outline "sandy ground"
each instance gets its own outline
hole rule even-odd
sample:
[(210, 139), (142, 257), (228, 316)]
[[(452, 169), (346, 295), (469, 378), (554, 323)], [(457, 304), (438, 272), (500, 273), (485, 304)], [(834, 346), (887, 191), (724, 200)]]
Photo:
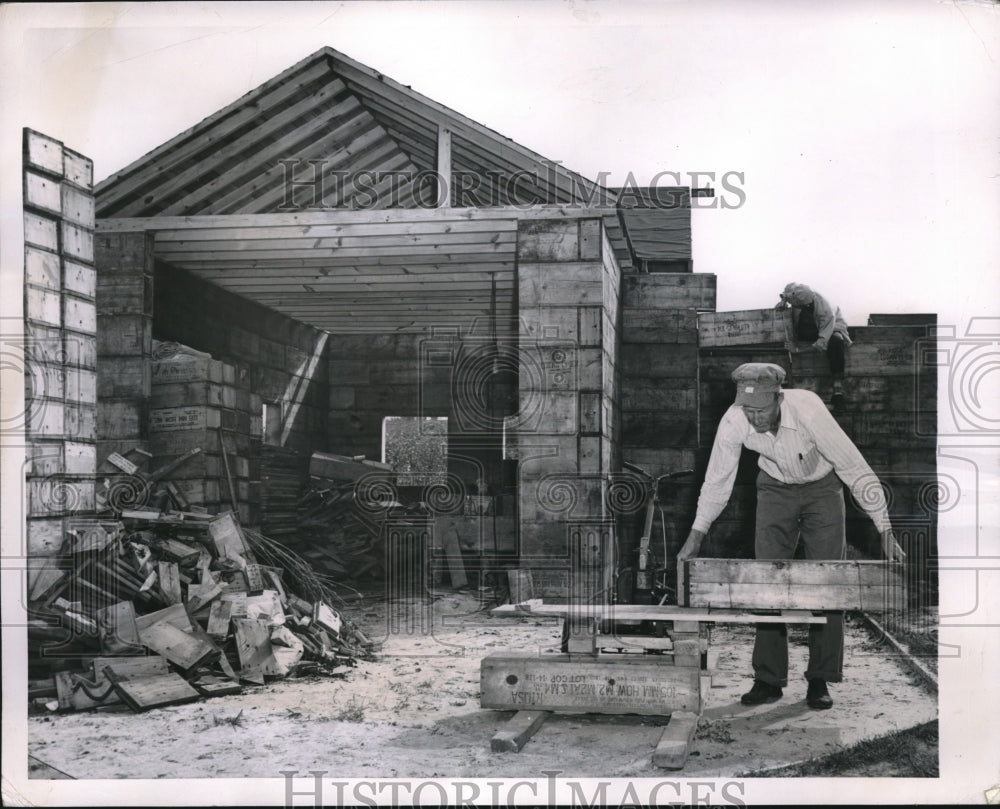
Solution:
[[(390, 604), (393, 613), (419, 617), (415, 633), (388, 632), (387, 605), (375, 599), (347, 613), (374, 639), (384, 640), (379, 659), (344, 670), (341, 677), (287, 679), (245, 688), (244, 693), (137, 714), (122, 710), (29, 717), (28, 755), (75, 778), (280, 778), (281, 771), (325, 770), (329, 777), (539, 777), (552, 770), (564, 777), (663, 777), (664, 771), (652, 765), (650, 757), (668, 719), (593, 715), (552, 715), (520, 753), (491, 753), (490, 738), (513, 713), (479, 709), (479, 673), (482, 656), (508, 648), (558, 651), (560, 622), (549, 618), (497, 618), (482, 610), (472, 596), (457, 594), (437, 598), (432, 605)], [(720, 658), (689, 760), (681, 774), (687, 777), (725, 777), (825, 755), (863, 740), (936, 719), (937, 699), (895, 660), (875, 648), (867, 631), (854, 621), (848, 621), (844, 683), (830, 687), (836, 705), (829, 711), (812, 711), (805, 705), (805, 629), (793, 627), (790, 633), (791, 683), (778, 703), (748, 708), (739, 705), (739, 696), (749, 687), (752, 626), (718, 625), (710, 641)], [(49, 778), (40, 767), (32, 777)]]

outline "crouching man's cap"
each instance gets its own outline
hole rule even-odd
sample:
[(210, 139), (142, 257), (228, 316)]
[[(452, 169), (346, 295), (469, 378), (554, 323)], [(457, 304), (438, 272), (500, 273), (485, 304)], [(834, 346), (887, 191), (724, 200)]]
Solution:
[(768, 363), (746, 363), (735, 369), (732, 374), (732, 378), (736, 385), (736, 393), (735, 404), (742, 406), (759, 407), (765, 407), (773, 401), (774, 394), (779, 392), (786, 375), (784, 369), (777, 365)]

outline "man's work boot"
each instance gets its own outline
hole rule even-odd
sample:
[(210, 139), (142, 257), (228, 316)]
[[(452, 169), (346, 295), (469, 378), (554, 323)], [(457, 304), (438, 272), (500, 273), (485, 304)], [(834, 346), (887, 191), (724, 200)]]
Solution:
[(817, 678), (811, 678), (808, 682), (808, 688), (806, 700), (809, 707), (815, 709), (828, 709), (832, 707), (833, 701), (828, 692), (827, 685), (824, 680)]
[(843, 409), (845, 404), (845, 400), (842, 383), (838, 378), (833, 381), (831, 403), (835, 411), (839, 411)]
[(783, 693), (782, 688), (777, 686), (771, 685), (759, 680), (755, 680), (752, 689), (741, 697), (741, 703), (744, 705), (755, 705), (774, 702), (781, 698)]

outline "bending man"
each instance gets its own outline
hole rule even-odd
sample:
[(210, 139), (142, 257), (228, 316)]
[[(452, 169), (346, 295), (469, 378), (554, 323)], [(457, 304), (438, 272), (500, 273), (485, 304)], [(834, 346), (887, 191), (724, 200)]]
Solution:
[[(892, 562), (905, 557), (892, 532), (883, 491), (871, 468), (816, 394), (806, 390), (780, 390), (785, 370), (774, 364), (752, 363), (739, 366), (732, 374), (737, 390), (735, 402), (723, 416), (716, 435), (692, 529), (678, 556), (680, 560), (697, 554), (703, 538), (730, 498), (743, 445), (759, 453), (757, 492), (755, 553), (757, 559), (791, 559), (800, 540), (807, 560), (841, 560), (846, 554), (844, 483), (880, 531), (883, 551)], [(807, 704), (812, 708), (829, 708), (833, 705), (826, 684), (842, 680), (843, 648), (843, 613), (827, 612), (827, 623), (810, 625)], [(787, 630), (784, 624), (758, 624), (753, 654), (754, 686), (740, 699), (746, 706), (777, 701), (788, 682)]]

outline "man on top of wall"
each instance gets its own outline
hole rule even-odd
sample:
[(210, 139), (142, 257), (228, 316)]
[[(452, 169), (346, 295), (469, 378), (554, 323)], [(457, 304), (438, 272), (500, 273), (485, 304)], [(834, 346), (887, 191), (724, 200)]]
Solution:
[[(774, 308), (779, 311), (790, 307), (792, 311), (794, 340), (786, 341), (786, 349), (793, 354), (810, 348), (819, 351), (826, 351), (833, 380), (833, 403), (839, 406), (843, 397), (842, 381), (844, 376), (846, 347), (851, 345), (848, 328), (839, 308), (833, 306), (821, 295), (804, 284), (788, 283), (780, 295), (780, 300)], [(798, 346), (799, 341), (810, 344), (802, 347)]]
[[(780, 388), (786, 373), (780, 366), (767, 363), (746, 363), (731, 374), (736, 386), (736, 401), (723, 416), (715, 438), (692, 529), (678, 556), (679, 562), (697, 554), (708, 530), (730, 499), (742, 447), (759, 452), (755, 541), (756, 559), (792, 559), (801, 539), (805, 557), (812, 560), (842, 560), (846, 550), (844, 483), (880, 531), (883, 552), (890, 561), (902, 561), (905, 556), (892, 531), (883, 490), (870, 466), (815, 393), (805, 390)], [(810, 708), (823, 709), (833, 706), (826, 683), (842, 680), (844, 630), (842, 612), (826, 612), (827, 624), (810, 624), (807, 702)], [(787, 684), (788, 664), (787, 633), (785, 624), (758, 624), (752, 660), (755, 683), (740, 701), (749, 706), (778, 700)]]

